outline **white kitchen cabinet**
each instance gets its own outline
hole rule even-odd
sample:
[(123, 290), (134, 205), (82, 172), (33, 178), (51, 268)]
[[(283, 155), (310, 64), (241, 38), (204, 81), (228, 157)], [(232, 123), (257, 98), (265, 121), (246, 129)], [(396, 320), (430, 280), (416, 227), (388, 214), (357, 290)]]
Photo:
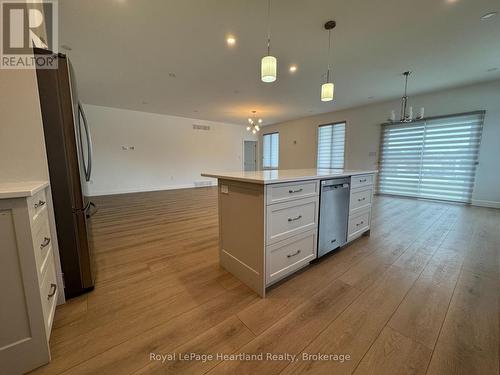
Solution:
[(48, 213), (46, 191), (49, 183), (31, 183), (0, 185), (0, 292), (2, 296), (0, 307), (0, 365), (1, 373), (6, 375), (23, 374), (49, 362), (50, 355), (48, 342), (54, 316), (57, 296), (56, 272), (52, 247), (53, 241)]
[(358, 175), (351, 177), (351, 183), (348, 226), (347, 242), (351, 242), (370, 230), (372, 204), (374, 189), (373, 183), (374, 181), (374, 175)]
[(304, 182), (298, 182), (284, 183), (273, 185), (267, 186), (266, 193), (266, 202), (269, 206), (269, 204), (279, 203), (303, 198), (314, 197), (319, 194), (319, 185), (318, 181), (308, 181)]
[(316, 228), (318, 224), (318, 195), (314, 197), (301, 199), (287, 202), (268, 205), (266, 218), (267, 228), (266, 232), (267, 234), (266, 244), (269, 245), (280, 241), (300, 233)]
[(230, 272), (261, 296), (265, 296), (266, 288), (306, 266), (317, 257), (317, 245), (320, 205), (319, 201), (321, 180), (350, 177), (351, 188), (347, 234), (347, 242), (351, 241), (370, 230), (371, 206), (373, 191), (374, 171), (358, 171), (318, 169), (304, 170), (272, 170), (245, 172), (211, 173), (202, 173), (206, 177), (218, 178), (219, 222), (219, 256), (221, 266)]
[(309, 262), (316, 258), (317, 236), (317, 231), (314, 230), (289, 238), (274, 245), (266, 247), (266, 285), (270, 285), (303, 267), (309, 264)]

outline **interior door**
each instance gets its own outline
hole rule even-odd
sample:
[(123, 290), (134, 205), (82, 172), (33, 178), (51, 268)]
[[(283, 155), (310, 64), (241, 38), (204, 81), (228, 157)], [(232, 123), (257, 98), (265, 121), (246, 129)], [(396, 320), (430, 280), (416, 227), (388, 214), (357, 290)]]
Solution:
[(257, 141), (244, 141), (244, 171), (256, 171), (257, 169)]

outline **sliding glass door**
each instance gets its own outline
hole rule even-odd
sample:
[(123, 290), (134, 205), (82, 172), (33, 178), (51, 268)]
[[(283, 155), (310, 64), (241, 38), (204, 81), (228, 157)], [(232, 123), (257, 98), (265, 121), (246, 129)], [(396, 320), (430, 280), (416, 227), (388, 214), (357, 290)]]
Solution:
[(470, 203), (474, 184), (476, 168), (478, 161), (483, 122), (484, 112), (473, 113), (434, 118), (407, 124), (383, 124), (382, 129), (380, 159), (379, 193), (384, 194), (397, 195), (454, 201), (459, 202)]

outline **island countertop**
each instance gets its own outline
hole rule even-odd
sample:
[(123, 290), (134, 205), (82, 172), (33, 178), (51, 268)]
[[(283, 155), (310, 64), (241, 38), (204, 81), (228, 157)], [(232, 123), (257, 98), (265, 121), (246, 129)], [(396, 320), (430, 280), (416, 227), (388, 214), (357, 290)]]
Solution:
[(276, 170), (243, 171), (225, 172), (205, 172), (201, 174), (202, 176), (235, 181), (239, 181), (264, 185), (287, 182), (312, 180), (347, 177), (357, 175), (370, 174), (377, 173), (377, 170), (358, 170), (336, 169), (293, 169), (281, 170)]
[(0, 199), (4, 199), (25, 197), (29, 197), (34, 195), (41, 190), (44, 189), (49, 185), (48, 181), (20, 181), (18, 182), (0, 182)]

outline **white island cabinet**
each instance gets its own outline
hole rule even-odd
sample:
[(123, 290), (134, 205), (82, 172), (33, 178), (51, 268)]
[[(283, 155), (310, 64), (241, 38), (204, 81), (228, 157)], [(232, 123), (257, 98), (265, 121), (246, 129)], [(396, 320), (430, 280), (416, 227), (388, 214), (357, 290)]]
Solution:
[(319, 221), (320, 183), (323, 180), (348, 177), (351, 181), (347, 235), (347, 243), (370, 231), (372, 195), (375, 171), (334, 170), (330, 169), (307, 169), (305, 170), (270, 170), (250, 172), (236, 172), (202, 173), (202, 176), (218, 178), (219, 220), (219, 252), (221, 265), (263, 297), (267, 287), (306, 266), (317, 257), (317, 245)]
[(57, 292), (56, 271), (52, 247), (54, 240), (48, 213), (48, 193), (49, 184), (45, 182), (24, 182), (22, 183), (0, 183), (0, 292), (2, 299), (0, 306), (0, 373), (8, 375), (15, 374), (22, 374), (49, 362), (50, 355), (48, 342), (56, 306)]

